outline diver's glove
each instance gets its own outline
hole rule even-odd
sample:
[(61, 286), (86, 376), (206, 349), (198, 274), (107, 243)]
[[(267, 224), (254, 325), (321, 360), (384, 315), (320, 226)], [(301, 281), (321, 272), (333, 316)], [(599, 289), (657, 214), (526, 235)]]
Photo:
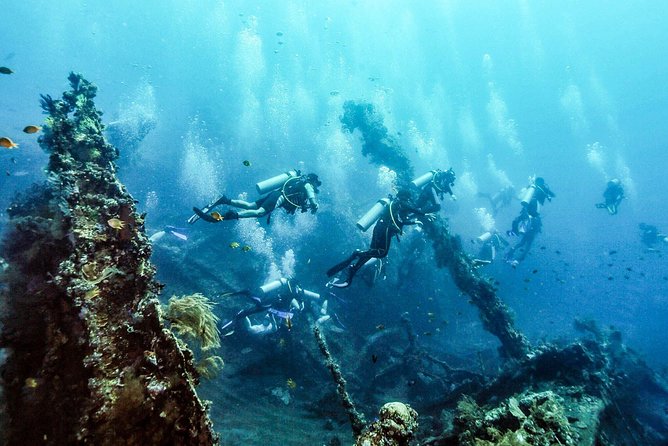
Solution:
[(317, 202), (312, 202), (310, 208), (312, 214), (315, 214), (319, 208), (319, 206)]
[(426, 220), (432, 222), (436, 220), (436, 214), (434, 213), (428, 213), (424, 214), (425, 221)]

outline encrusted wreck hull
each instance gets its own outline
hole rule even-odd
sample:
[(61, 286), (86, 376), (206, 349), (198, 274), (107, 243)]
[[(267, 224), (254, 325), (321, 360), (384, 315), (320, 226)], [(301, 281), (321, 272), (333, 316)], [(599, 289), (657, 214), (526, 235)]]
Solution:
[(97, 89), (77, 74), (70, 74), (72, 89), (59, 100), (43, 97), (42, 106), (49, 114), (40, 144), (50, 155), (47, 182), (19, 198), (9, 209), (10, 225), (2, 246), (2, 254), (10, 266), (4, 273), (2, 347), (7, 349), (8, 356), (3, 368), (5, 411), (4, 441), (8, 444), (213, 444), (216, 440), (206, 409), (194, 390), (198, 377), (189, 350), (180, 348), (179, 341), (163, 325), (156, 296), (161, 286), (154, 280), (154, 269), (148, 260), (152, 249), (143, 232), (143, 217), (136, 213), (135, 202), (116, 177), (114, 163), (118, 151), (104, 140), (100, 115), (92, 103)]

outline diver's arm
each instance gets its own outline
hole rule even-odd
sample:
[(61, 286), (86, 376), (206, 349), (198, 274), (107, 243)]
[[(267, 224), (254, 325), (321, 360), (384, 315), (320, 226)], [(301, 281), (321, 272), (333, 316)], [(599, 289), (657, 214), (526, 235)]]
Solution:
[(306, 193), (308, 204), (308, 208), (312, 211), (310, 212), (314, 213), (318, 210), (319, 206), (316, 197), (315, 191), (313, 187), (310, 183), (305, 183), (304, 188)]

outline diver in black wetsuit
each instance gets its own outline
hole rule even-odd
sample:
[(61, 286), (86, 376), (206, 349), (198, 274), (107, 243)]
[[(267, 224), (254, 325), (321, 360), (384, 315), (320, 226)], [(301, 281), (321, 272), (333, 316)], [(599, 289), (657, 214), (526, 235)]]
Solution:
[[(304, 298), (320, 299), (320, 295), (311, 291), (303, 289), (295, 280), (282, 278), (263, 285), (254, 293), (247, 289), (223, 294), (222, 297), (243, 296), (250, 300), (253, 306), (239, 311), (233, 318), (222, 326), (221, 331), (227, 331), (226, 336), (232, 334), (237, 323), (243, 319), (247, 330), (254, 334), (262, 335), (272, 333), (278, 330), (282, 319), (287, 327), (291, 329), (293, 316), (304, 309)], [(262, 323), (258, 324), (252, 324), (250, 316), (263, 312), (267, 313)], [(321, 310), (321, 316), (316, 323), (321, 323), (329, 319), (326, 313), (327, 301), (324, 301)]]
[[(236, 220), (242, 218), (257, 218), (267, 215), (267, 220), (269, 224), (271, 213), (275, 210), (282, 207), (287, 213), (294, 214), (298, 208), (303, 212), (310, 211), (315, 214), (319, 206), (315, 195), (319, 193), (320, 180), (316, 174), (300, 175), (298, 171), (291, 171), (297, 173), (293, 176), (287, 176), (284, 182), (278, 183), (276, 188), (272, 189), (265, 195), (253, 202), (236, 199), (231, 199), (224, 195), (214, 202), (201, 209), (193, 207), (194, 214), (187, 222), (191, 224), (195, 222), (200, 218), (211, 223), (218, 223), (225, 220)], [(210, 210), (219, 205), (228, 205), (244, 210), (238, 211), (229, 210), (222, 214)]]
[(419, 186), (423, 177), (417, 178), (412, 182), (421, 190), (419, 196), (415, 204), (415, 208), (420, 210), (425, 213), (435, 213), (439, 211), (441, 207), (439, 200), (443, 200), (446, 192), (450, 195), (453, 200), (457, 200), (452, 190), (456, 177), (455, 171), (451, 168), (446, 171), (438, 169), (431, 172), (431, 177), (426, 184)]
[(348, 258), (329, 269), (326, 274), (331, 277), (346, 269), (346, 276), (344, 280), (334, 279), (329, 282), (328, 286), (342, 288), (349, 287), (355, 275), (368, 261), (374, 258), (382, 259), (387, 256), (391, 243), (392, 238), (403, 233), (403, 226), (422, 223), (414, 219), (415, 216), (421, 216), (434, 217), (430, 214), (427, 214), (416, 208), (410, 203), (411, 193), (407, 190), (401, 190), (385, 207), (382, 215), (375, 224), (369, 249), (365, 251), (356, 250)]
[(659, 233), (658, 227), (644, 223), (640, 223), (639, 228), (641, 232), (641, 241), (646, 247), (648, 252), (655, 252), (659, 251), (654, 247), (659, 243), (668, 244), (668, 235), (663, 233)]
[(515, 189), (513, 185), (509, 185), (499, 190), (496, 194), (492, 195), (488, 193), (478, 193), (478, 196), (486, 198), (490, 201), (491, 210), (494, 217), (499, 210), (511, 204), (513, 199), (515, 196)]
[[(512, 229), (506, 232), (508, 236), (521, 236), (520, 241), (516, 244), (506, 253), (505, 260), (514, 267), (526, 257), (537, 234), (541, 232), (542, 228), (542, 221), (540, 215), (540, 207), (544, 204), (545, 200), (549, 201), (556, 196), (550, 189), (542, 177), (536, 177), (526, 189), (522, 202), (522, 209), (519, 216), (514, 219), (512, 223)], [(518, 256), (514, 255), (518, 249), (520, 252)]]
[(600, 209), (607, 209), (610, 215), (615, 215), (618, 211), (618, 207), (624, 198), (624, 189), (620, 180), (615, 178), (609, 181), (603, 194), (604, 198), (604, 203), (597, 203), (595, 206)]

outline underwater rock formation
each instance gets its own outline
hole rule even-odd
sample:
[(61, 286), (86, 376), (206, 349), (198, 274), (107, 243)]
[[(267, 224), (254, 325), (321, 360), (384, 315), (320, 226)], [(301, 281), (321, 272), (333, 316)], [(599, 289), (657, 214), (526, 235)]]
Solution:
[[(438, 268), (448, 268), (457, 286), (471, 298), (472, 303), (478, 307), (484, 328), (497, 337), (501, 343), (501, 356), (508, 358), (521, 358), (531, 351), (529, 342), (515, 327), (509, 310), (497, 296), (492, 282), (479, 274), (472, 259), (462, 249), (460, 239), (450, 233), (446, 222), (438, 218), (434, 221), (423, 221), (423, 227), (427, 236), (431, 239)], [(344, 113), (340, 119), (345, 130), (352, 132), (357, 128), (361, 133), (363, 141), (363, 154), (370, 157), (372, 163), (389, 167), (397, 173), (398, 187), (408, 187), (413, 176), (413, 171), (409, 160), (404, 151), (389, 134), (383, 122), (383, 117), (376, 112), (372, 104), (362, 102), (348, 101), (344, 105)]]
[(115, 176), (116, 149), (105, 141), (100, 113), (94, 106), (96, 87), (74, 72), (68, 77), (72, 88), (59, 100), (43, 95), (41, 104), (48, 115), (39, 145), (50, 154), (47, 182), (18, 197), (8, 210), (10, 224), (0, 252), (9, 265), (3, 276), (1, 346), (9, 353), (2, 370), (6, 416), (4, 439), (7, 444), (212, 444), (216, 441), (204, 402), (199, 400), (194, 389), (199, 379), (191, 355), (162, 324), (157, 294), (161, 287), (154, 279), (154, 268), (149, 261), (151, 248), (143, 229), (144, 216), (136, 214), (135, 201)]

